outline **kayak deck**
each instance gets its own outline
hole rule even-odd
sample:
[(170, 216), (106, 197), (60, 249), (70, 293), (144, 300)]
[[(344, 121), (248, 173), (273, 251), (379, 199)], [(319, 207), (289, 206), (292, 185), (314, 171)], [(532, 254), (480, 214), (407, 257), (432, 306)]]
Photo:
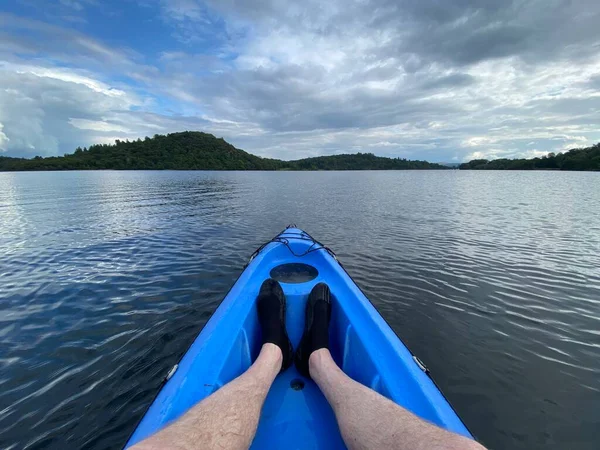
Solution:
[[(312, 287), (319, 282), (328, 283), (332, 297), (332, 317), (330, 327), (330, 349), (334, 359), (346, 374), (423, 418), (448, 430), (470, 437), (469, 432), (430, 378), (338, 262), (330, 251), (297, 228), (288, 228), (256, 254), (182, 359), (152, 404), (127, 444), (132, 445), (155, 432), (184, 413), (189, 408), (247, 370), (260, 351), (261, 338), (256, 311), (255, 301), (262, 282), (272, 275), (280, 279), (287, 301), (286, 319), (289, 338), (296, 349), (303, 333), (305, 304)], [(301, 376), (293, 365), (276, 378), (265, 402), (252, 448), (345, 448), (332, 409), (314, 382)]]

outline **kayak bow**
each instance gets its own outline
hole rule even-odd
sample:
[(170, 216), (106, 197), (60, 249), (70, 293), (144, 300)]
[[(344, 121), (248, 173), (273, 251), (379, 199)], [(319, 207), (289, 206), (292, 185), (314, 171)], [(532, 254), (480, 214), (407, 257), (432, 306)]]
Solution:
[[(337, 363), (350, 377), (376, 391), (419, 416), (445, 429), (468, 437), (472, 436), (429, 376), (425, 367), (404, 345), (340, 264), (332, 251), (298, 228), (290, 227), (258, 249), (237, 281), (178, 364), (170, 371), (162, 388), (127, 443), (128, 447), (146, 438), (183, 414), (186, 410), (247, 370), (260, 351), (261, 341), (255, 303), (262, 282), (271, 276), (281, 282), (287, 301), (287, 325), (289, 337), (296, 349), (303, 332), (305, 302), (313, 286), (319, 282), (328, 283), (332, 294), (332, 318), (330, 326), (330, 350)], [(301, 376), (293, 365), (277, 377), (265, 402), (252, 448), (345, 448), (332, 410), (314, 382)]]

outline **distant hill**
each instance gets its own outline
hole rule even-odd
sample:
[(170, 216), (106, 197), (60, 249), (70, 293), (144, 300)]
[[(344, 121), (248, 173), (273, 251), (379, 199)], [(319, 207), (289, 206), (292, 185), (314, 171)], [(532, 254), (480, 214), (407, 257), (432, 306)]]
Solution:
[(546, 156), (540, 158), (524, 159), (498, 159), (494, 160), (478, 159), (459, 165), (460, 170), (560, 170), (583, 171), (600, 171), (600, 143), (588, 148), (573, 149), (565, 153), (550, 153)]
[(424, 161), (395, 158), (379, 157), (369, 153), (359, 153), (355, 154), (346, 154), (308, 158), (294, 161), (282, 162), (286, 168), (293, 170), (394, 170), (417, 169), (447, 169), (444, 166), (437, 164)]
[(357, 170), (408, 169), (444, 169), (444, 166), (423, 161), (411, 161), (406, 159), (378, 157), (372, 154), (339, 155), (310, 158), (293, 161), (284, 161), (259, 157), (236, 148), (222, 139), (206, 133), (186, 131), (131, 141), (117, 141), (113, 144), (101, 144), (93, 145), (88, 148), (77, 148), (73, 154), (65, 154), (64, 156), (43, 158), (38, 156), (32, 159), (0, 157), (0, 171), (85, 170), (101, 170), (105, 169), (126, 170)]

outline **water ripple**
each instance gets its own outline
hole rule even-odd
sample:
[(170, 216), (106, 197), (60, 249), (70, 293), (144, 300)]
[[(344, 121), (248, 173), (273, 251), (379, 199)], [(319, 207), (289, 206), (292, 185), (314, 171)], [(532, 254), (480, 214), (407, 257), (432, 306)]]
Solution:
[(600, 199), (597, 174), (545, 173), (388, 172), (298, 173), (110, 172), (0, 174), (0, 449), (73, 448), (106, 449), (122, 446), (157, 390), (166, 372), (187, 348), (234, 281), (253, 249), (291, 222), (297, 223), (336, 251), (345, 266), (403, 340), (427, 364), (441, 388), (475, 435), (491, 448), (596, 448), (600, 397), (600, 229), (597, 224)]

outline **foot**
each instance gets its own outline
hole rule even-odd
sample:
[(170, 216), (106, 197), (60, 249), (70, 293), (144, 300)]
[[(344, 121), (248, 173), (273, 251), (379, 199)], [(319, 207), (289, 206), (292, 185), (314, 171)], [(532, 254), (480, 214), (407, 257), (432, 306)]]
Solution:
[(285, 370), (291, 365), (293, 357), (293, 348), (286, 331), (286, 300), (282, 289), (279, 283), (272, 279), (266, 279), (262, 285), (257, 300), (257, 306), (258, 318), (262, 334), (262, 342), (275, 344), (281, 349), (283, 358), (281, 371)]
[(329, 348), (329, 325), (331, 314), (330, 289), (325, 283), (318, 283), (312, 290), (307, 301), (305, 316), (305, 326), (304, 333), (296, 353), (295, 359), (295, 363), (298, 370), (303, 376), (310, 378), (309, 365), (309, 357), (315, 351), (322, 348)]

